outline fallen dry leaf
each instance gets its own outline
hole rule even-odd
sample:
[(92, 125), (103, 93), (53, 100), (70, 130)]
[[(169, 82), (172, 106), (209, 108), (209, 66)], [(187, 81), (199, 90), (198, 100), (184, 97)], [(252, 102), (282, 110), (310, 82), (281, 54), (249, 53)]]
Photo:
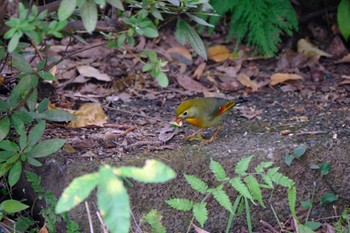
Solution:
[(166, 52), (170, 55), (169, 56), (172, 58), (180, 62), (181, 63), (188, 65), (192, 65), (193, 62), (191, 53), (190, 52), (188, 49), (182, 46), (178, 46), (176, 47), (169, 48)]
[(270, 85), (273, 86), (278, 85), (276, 84), (282, 83), (289, 80), (302, 80), (303, 78), (302, 76), (294, 74), (284, 73), (276, 73), (271, 76), (271, 80)]
[(45, 224), (39, 231), (38, 233), (49, 233), (47, 228)]
[(95, 68), (90, 66), (80, 66), (78, 67), (77, 68), (79, 73), (85, 77), (95, 78), (96, 79), (100, 81), (102, 81), (109, 82), (113, 80), (106, 74), (103, 74)]
[(350, 53), (348, 54), (343, 57), (338, 61), (335, 63), (350, 63)]
[(315, 57), (319, 58), (322, 56), (328, 57), (332, 57), (332, 55), (322, 50), (321, 50), (314, 45), (308, 41), (304, 39), (300, 39), (297, 44), (297, 51), (301, 53), (301, 52), (305, 54), (310, 57)]
[(192, 224), (194, 228), (197, 233), (211, 233), (199, 227), (194, 224)]
[(255, 107), (251, 107), (251, 108), (243, 106), (244, 107), (238, 107), (242, 116), (245, 117), (250, 120), (251, 119), (252, 119), (262, 114), (263, 110), (256, 110)]
[(289, 135), (291, 132), (291, 130), (281, 130), (280, 133), (282, 135)]
[(208, 56), (208, 59), (217, 62), (222, 62), (232, 57), (232, 52), (230, 52), (228, 48), (226, 46), (220, 45), (216, 45), (214, 46), (209, 48), (207, 52)]
[(343, 80), (344, 79), (339, 85), (343, 85), (350, 84), (350, 76), (346, 75), (342, 75)]
[(166, 125), (160, 129), (160, 134), (159, 132), (158, 138), (159, 140), (165, 143), (170, 140), (170, 139), (174, 137), (175, 133), (174, 130), (175, 132), (175, 127), (174, 127), (170, 124), (168, 124)]
[(77, 117), (77, 120), (70, 122), (68, 126), (74, 128), (79, 128), (91, 125), (100, 126), (102, 127), (107, 121), (107, 117), (104, 112), (101, 105), (98, 103), (87, 103), (87, 104), (80, 105), (82, 106), (77, 110), (72, 112), (73, 115)]
[(205, 87), (200, 83), (194, 80), (188, 76), (186, 75), (181, 75), (177, 77), (177, 80), (180, 86), (187, 90), (193, 91), (196, 92), (202, 92), (207, 91), (207, 88)]
[(264, 86), (268, 85), (270, 81), (268, 80), (260, 82), (253, 80), (248, 76), (245, 74), (241, 74), (239, 75), (238, 75), (237, 79), (243, 86), (248, 87), (252, 89), (252, 91), (256, 92), (259, 88)]
[(197, 68), (192, 76), (194, 79), (199, 80), (203, 73), (205, 69), (206, 65), (206, 63), (204, 62), (200, 64)]

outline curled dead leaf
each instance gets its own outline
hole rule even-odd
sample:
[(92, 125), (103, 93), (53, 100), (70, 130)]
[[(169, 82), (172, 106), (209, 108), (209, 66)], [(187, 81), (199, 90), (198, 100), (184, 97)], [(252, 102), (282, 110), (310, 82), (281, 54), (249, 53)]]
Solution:
[(186, 75), (181, 75), (177, 77), (177, 80), (180, 86), (187, 90), (188, 90), (196, 92), (202, 92), (207, 91), (207, 88), (202, 85), (202, 84), (198, 82)]
[(319, 58), (322, 56), (327, 57), (332, 57), (332, 55), (318, 48), (314, 45), (308, 41), (304, 39), (300, 39), (297, 44), (297, 50), (299, 53), (303, 53), (310, 57), (314, 57)]
[(237, 79), (243, 86), (248, 87), (252, 89), (252, 91), (256, 92), (259, 88), (264, 86), (268, 85), (270, 81), (268, 80), (260, 82), (253, 80), (248, 76), (245, 74), (241, 74), (239, 75), (238, 75)]
[(80, 74), (84, 76), (84, 77), (88, 77), (98, 79), (96, 80), (102, 81), (109, 82), (113, 80), (106, 74), (103, 74), (95, 68), (90, 66), (79, 66), (77, 68)]
[(283, 73), (276, 73), (271, 76), (271, 80), (270, 85), (273, 86), (278, 85), (276, 84), (282, 83), (289, 80), (303, 80), (303, 77), (299, 75), (295, 74)]
[(214, 46), (209, 48), (207, 52), (208, 56), (208, 59), (217, 62), (222, 62), (232, 57), (232, 52), (230, 52), (228, 48), (226, 46), (220, 45), (216, 45)]
[(188, 65), (192, 65), (193, 61), (192, 60), (192, 55), (188, 49), (182, 46), (176, 46), (178, 47), (173, 47), (169, 48), (166, 52), (168, 53), (170, 57), (180, 62), (181, 63)]
[(280, 133), (280, 135), (289, 135), (291, 132), (291, 130), (281, 130)]
[(205, 69), (206, 65), (206, 63), (204, 62), (200, 64), (197, 68), (192, 76), (194, 79), (199, 80), (203, 73)]
[(104, 112), (101, 105), (98, 103), (88, 103), (80, 106), (80, 108), (72, 113), (73, 115), (77, 117), (77, 120), (70, 122), (68, 126), (74, 128), (79, 128), (91, 125), (100, 126), (102, 127), (107, 121), (107, 117)]

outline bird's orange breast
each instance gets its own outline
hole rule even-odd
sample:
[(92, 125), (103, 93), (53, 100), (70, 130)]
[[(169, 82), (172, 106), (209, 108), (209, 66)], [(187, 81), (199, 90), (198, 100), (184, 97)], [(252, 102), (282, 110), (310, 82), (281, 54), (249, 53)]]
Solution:
[(204, 128), (203, 125), (203, 123), (200, 119), (196, 118), (188, 118), (184, 120), (187, 120), (185, 121), (192, 125), (199, 128)]

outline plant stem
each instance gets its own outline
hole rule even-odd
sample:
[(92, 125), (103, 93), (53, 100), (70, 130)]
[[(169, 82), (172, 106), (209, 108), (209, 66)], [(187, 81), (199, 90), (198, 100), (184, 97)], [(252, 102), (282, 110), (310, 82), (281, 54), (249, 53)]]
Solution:
[(225, 233), (229, 233), (229, 231), (231, 227), (236, 211), (239, 204), (241, 200), (242, 196), (243, 195), (239, 195), (236, 199), (232, 209), (232, 212), (230, 214), (227, 225), (225, 231)]

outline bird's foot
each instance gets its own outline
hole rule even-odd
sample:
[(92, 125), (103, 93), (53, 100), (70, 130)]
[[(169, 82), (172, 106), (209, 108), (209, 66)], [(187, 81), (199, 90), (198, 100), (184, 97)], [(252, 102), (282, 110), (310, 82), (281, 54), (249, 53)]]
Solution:
[(183, 136), (184, 139), (193, 140), (203, 140), (203, 136), (204, 136), (201, 132), (205, 129), (201, 129), (188, 136)]

